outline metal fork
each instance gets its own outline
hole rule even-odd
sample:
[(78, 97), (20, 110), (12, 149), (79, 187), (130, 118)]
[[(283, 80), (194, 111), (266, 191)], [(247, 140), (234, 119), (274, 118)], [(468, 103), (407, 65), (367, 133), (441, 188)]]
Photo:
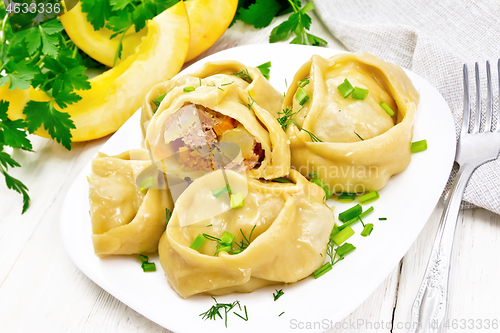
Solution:
[[(446, 208), (442, 215), (427, 267), (417, 295), (412, 308), (412, 325), (408, 333), (423, 332), (438, 332), (446, 313), (448, 281), (453, 242), (460, 207), (464, 191), (469, 180), (476, 168), (483, 164), (496, 159), (500, 150), (500, 114), (497, 123), (496, 130), (492, 131), (493, 103), (491, 75), (489, 62), (486, 62), (487, 78), (487, 105), (484, 130), (480, 133), (481, 115), (481, 89), (478, 64), (475, 64), (476, 92), (476, 114), (472, 131), (469, 133), (469, 125), (471, 118), (468, 70), (467, 65), (463, 66), (464, 82), (464, 106), (463, 123), (460, 137), (458, 142), (455, 160), (460, 166), (459, 170), (453, 184), (446, 204)], [(500, 90), (500, 58), (498, 62), (499, 92)]]

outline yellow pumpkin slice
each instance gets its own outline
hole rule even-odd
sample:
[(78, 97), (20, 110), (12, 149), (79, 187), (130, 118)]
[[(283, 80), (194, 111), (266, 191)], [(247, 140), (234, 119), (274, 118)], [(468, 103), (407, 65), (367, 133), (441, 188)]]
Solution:
[[(144, 97), (154, 85), (172, 78), (181, 68), (189, 48), (189, 23), (185, 5), (182, 1), (148, 22), (148, 33), (135, 53), (113, 68), (89, 80), (91, 84), (91, 89), (76, 91), (83, 98), (78, 102), (67, 107), (62, 111), (69, 113), (76, 126), (71, 132), (73, 142), (86, 141), (99, 138), (114, 132), (135, 112), (141, 107)], [(18, 90), (10, 91), (5, 84), (0, 90), (0, 98), (10, 102), (8, 114), (11, 119), (24, 118), (23, 109), (29, 100), (46, 101), (50, 99), (44, 92), (32, 88), (25, 90)], [(34, 134), (49, 138), (48, 133), (41, 127)]]
[[(223, 34), (231, 22), (235, 14), (237, 8), (238, 0), (191, 0), (185, 2), (190, 23), (191, 35), (191, 40), (189, 50), (185, 61), (189, 61), (195, 58), (214, 44)], [(82, 12), (80, 2), (74, 8), (61, 17), (61, 21), (66, 31), (74, 43), (87, 54), (96, 60), (110, 67), (113, 67), (115, 52), (118, 46), (119, 40), (119, 36), (112, 39), (109, 38), (113, 33), (110, 29), (104, 28), (95, 31), (92, 25), (87, 21), (86, 14)], [(123, 47), (121, 59), (118, 60), (117, 63), (124, 61), (127, 57), (135, 53), (136, 48), (140, 45), (147, 32), (147, 27), (136, 33), (135, 27), (131, 27), (127, 32), (123, 40)]]

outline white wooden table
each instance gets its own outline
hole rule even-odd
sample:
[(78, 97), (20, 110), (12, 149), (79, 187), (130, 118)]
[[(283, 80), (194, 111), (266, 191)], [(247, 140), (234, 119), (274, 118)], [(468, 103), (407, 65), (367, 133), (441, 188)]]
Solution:
[[(23, 165), (20, 170), (13, 169), (12, 174), (22, 180), (28, 186), (32, 200), (31, 208), (21, 217), (22, 197), (6, 189), (2, 179), (0, 187), (0, 332), (166, 332), (166, 330), (132, 310), (96, 285), (77, 269), (64, 250), (59, 232), (59, 214), (64, 197), (79, 171), (98, 150), (107, 138), (87, 143), (74, 144), (70, 153), (56, 143), (42, 138), (32, 137), (35, 153), (14, 152), (14, 158)], [(500, 216), (481, 209), (466, 210), (460, 214), (452, 263), (448, 317), (450, 325), (456, 324), (457, 329), (449, 328), (446, 332), (494, 332), (499, 330), (479, 328), (479, 320), (484, 324), (486, 319), (500, 321)], [(417, 240), (400, 263), (380, 286), (361, 306), (329, 332), (406, 332), (404, 325), (409, 323), (411, 305), (424, 271), (444, 204), (439, 203)], [(205, 55), (239, 45), (267, 42), (270, 30), (282, 20), (276, 20), (269, 29), (257, 30), (238, 22)], [(328, 40), (330, 47), (342, 47), (313, 14), (312, 32)], [(469, 326), (471, 320), (475, 320), (474, 329), (460, 329), (464, 319)]]

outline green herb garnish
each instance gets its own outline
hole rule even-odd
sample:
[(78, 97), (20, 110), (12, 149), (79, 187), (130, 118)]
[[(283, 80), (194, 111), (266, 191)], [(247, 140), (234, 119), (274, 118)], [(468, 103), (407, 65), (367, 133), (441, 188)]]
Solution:
[(362, 141), (364, 141), (364, 139), (355, 131), (354, 130), (355, 135)]
[(359, 216), (362, 212), (362, 208), (360, 204), (358, 204), (339, 214), (339, 217), (338, 217), (341, 222), (346, 222), (350, 220)]
[(351, 227), (347, 226), (341, 230), (336, 234), (332, 237), (332, 241), (336, 244), (339, 245), (343, 243), (353, 235), (354, 235), (355, 232), (354, 231)]
[[(236, 245), (240, 248), (238, 252), (236, 253), (239, 253), (246, 249), (250, 245), (253, 232), (256, 227), (256, 225), (254, 225), (253, 228), (252, 228), (248, 238), (245, 235), (242, 230), (243, 229), (240, 229), (241, 235), (242, 233), (243, 238), (239, 244), (237, 242)], [(232, 254), (236, 254), (234, 250)]]
[(231, 82), (222, 84), (220, 85), (222, 86), (226, 86), (230, 85), (234, 83), (234, 81)]
[(392, 117), (393, 115), (394, 117), (394, 112), (387, 103), (383, 102), (381, 102), (380, 105), (386, 112), (388, 114)]
[(279, 291), (276, 289), (275, 288), (276, 294), (274, 292), (273, 295), (274, 301), (278, 300), (282, 295), (284, 295), (283, 289), (280, 289)]
[(148, 256), (146, 256), (141, 254), (140, 253), (139, 258), (142, 264), (141, 265), (143, 272), (149, 272), (156, 271), (156, 266), (154, 262), (151, 262), (150, 264)]
[(281, 117), (277, 118), (278, 123), (280, 124), (284, 132), (285, 130), (285, 133), (288, 127), (292, 122), (292, 117), (296, 114), (300, 112), (300, 110), (294, 113), (293, 114), (293, 109), (294, 108), (290, 107), (285, 109), (281, 112), (278, 112), (279, 115), (283, 115)]
[[(218, 316), (220, 319), (224, 319), (226, 328), (227, 328), (227, 314), (237, 305), (240, 311), (242, 310), (239, 301), (236, 301), (232, 303), (218, 303), (215, 297), (211, 296), (213, 300), (217, 303), (207, 311), (199, 315), (204, 321), (205, 319), (216, 320)], [(241, 318), (246, 321), (248, 320), (248, 316), (246, 306), (244, 308), (246, 318), (244, 318), (240, 315), (233, 311), (233, 313)], [(224, 311), (224, 318), (222, 316), (220, 312), (222, 308)]]
[(286, 312), (282, 312), (279, 316), (280, 317), (282, 317), (280, 316)]
[(307, 93), (303, 88), (298, 88), (298, 89), (295, 95), (295, 98), (299, 105), (304, 105), (310, 97)]
[(205, 234), (199, 234), (194, 240), (190, 246), (190, 248), (196, 251), (199, 251), (207, 239), (204, 235)]
[(164, 93), (162, 94), (157, 97), (152, 101), (155, 106), (155, 108), (154, 112), (156, 112), (164, 98), (165, 98), (166, 94), (167, 93)]
[(358, 201), (362, 204), (366, 204), (366, 203), (374, 201), (378, 199), (379, 197), (379, 195), (377, 191), (372, 191), (370, 192), (365, 194), (359, 197), (358, 196)]
[(354, 193), (350, 193), (344, 192), (346, 193), (341, 193), (338, 198), (340, 199), (338, 200), (345, 203), (347, 202), (351, 202), (355, 200), (356, 194)]
[(266, 62), (256, 67), (258, 69), (259, 69), (263, 76), (268, 80), (269, 80), (270, 76), (271, 61)]
[(314, 134), (307, 130), (306, 130), (300, 126), (298, 124), (295, 120), (292, 119), (291, 122), (295, 125), (302, 131), (306, 132), (309, 135), (312, 142), (324, 142), (320, 139)]
[(373, 224), (371, 223), (369, 223), (365, 225), (361, 233), (361, 236), (366, 237), (370, 235), (373, 229)]
[(313, 273), (314, 278), (316, 279), (320, 277), (332, 269), (332, 266), (330, 262), (326, 262), (325, 264), (318, 269)]
[[(273, 29), (269, 39), (270, 43), (286, 40), (290, 37), (291, 34), (295, 34), (296, 37), (292, 39), (291, 44), (309, 44), (315, 46), (326, 45), (328, 42), (321, 38), (306, 32), (310, 30), (311, 22), (311, 17), (306, 13), (314, 9), (314, 3), (310, 0), (303, 8), (298, 0), (288, 0), (291, 10), (286, 7), (282, 8), (281, 11), (283, 13), (293, 10), (293, 14), (290, 15), (288, 19)], [(270, 24), (266, 21), (264, 22), (260, 21), (265, 17), (268, 19), (280, 12), (280, 5), (276, 0), (256, 0), (256, 3), (248, 8), (254, 16), (259, 22)], [(264, 8), (270, 9), (267, 16), (263, 15)], [(242, 20), (252, 24), (243, 18)]]
[(353, 91), (351, 95), (352, 98), (360, 100), (364, 100), (368, 94), (369, 93), (368, 89), (361, 88), (356, 86)]
[(227, 184), (220, 189), (212, 190), (213, 195), (217, 198), (222, 195), (228, 193), (230, 193), (230, 189), (229, 184)]
[(319, 178), (319, 175), (316, 173), (314, 169), (312, 169), (312, 173), (311, 173), (308, 175), (309, 181), (321, 187), (325, 192), (325, 200), (328, 200), (333, 194), (326, 185), (325, 186)]
[(240, 192), (239, 192), (235, 194), (231, 194), (230, 198), (230, 202), (231, 208), (239, 208), (243, 207), (244, 197), (243, 199), (243, 194)]
[(384, 217), (380, 217), (382, 218), (379, 218), (379, 220), (384, 221), (388, 219)]
[(280, 177), (272, 180), (273, 182), (284, 183), (292, 183), (292, 181), (288, 179), (283, 177)]
[(141, 181), (139, 187), (140, 185), (140, 191), (144, 191), (150, 188), (154, 185), (156, 180), (155, 177), (151, 176)]
[(347, 78), (346, 78), (343, 83), (338, 86), (337, 88), (343, 97), (346, 98), (354, 91), (354, 88)]
[(420, 140), (422, 141), (413, 142), (411, 145), (411, 152), (414, 153), (415, 153), (427, 150), (427, 141), (425, 140)]
[(195, 91), (195, 88), (193, 87), (187, 87), (183, 88), (183, 91), (186, 92), (190, 92)]
[(244, 69), (239, 72), (234, 73), (230, 74), (240, 78), (245, 81), (249, 83), (252, 83), (253, 81), (247, 69)]
[(297, 82), (297, 84), (299, 88), (303, 88), (310, 83), (310, 79), (311, 78), (307, 77), (303, 79), (302, 79)]

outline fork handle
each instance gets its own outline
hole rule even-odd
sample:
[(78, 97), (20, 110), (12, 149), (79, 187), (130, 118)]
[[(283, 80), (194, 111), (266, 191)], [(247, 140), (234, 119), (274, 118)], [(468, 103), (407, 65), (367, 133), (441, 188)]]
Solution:
[(420, 286), (412, 308), (412, 314), (411, 327), (408, 332), (411, 333), (437, 333), (446, 312), (447, 298), (448, 280), (454, 235), (456, 228), (462, 198), (467, 184), (476, 167), (464, 163), (460, 168), (452, 186), (450, 194), (446, 204), (446, 208), (442, 215), (424, 276)]

